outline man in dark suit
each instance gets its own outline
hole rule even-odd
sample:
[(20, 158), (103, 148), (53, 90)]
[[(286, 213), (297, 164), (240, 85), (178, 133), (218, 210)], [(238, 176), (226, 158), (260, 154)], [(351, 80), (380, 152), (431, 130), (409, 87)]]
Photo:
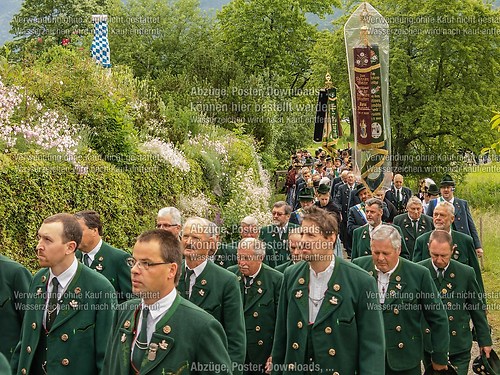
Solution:
[(77, 220), (71, 214), (56, 214), (44, 220), (38, 232), (37, 256), (42, 269), (34, 276), (26, 303), (26, 311), (23, 322), (21, 337), (11, 361), (13, 373), (17, 375), (43, 375), (104, 374), (103, 369), (104, 356), (112, 322), (116, 301), (114, 288), (106, 278), (77, 261), (75, 257), (75, 252), (82, 238), (82, 230)]
[(409, 199), (413, 194), (411, 190), (403, 185), (404, 180), (402, 174), (395, 174), (393, 180), (393, 185), (389, 191), (387, 191), (386, 196), (389, 201), (397, 208), (398, 214), (402, 214), (406, 211), (406, 207)]
[(416, 238), (422, 234), (430, 231), (434, 229), (432, 218), (422, 213), (423, 211), (422, 201), (418, 197), (414, 196), (408, 200), (407, 207), (407, 212), (399, 215), (394, 218), (393, 224), (398, 226), (401, 229), (402, 237), (410, 254), (409, 260), (413, 258), (413, 252)]
[(229, 271), (234, 272), (238, 278), (243, 302), (247, 342), (244, 374), (249, 375), (265, 374), (265, 366), (270, 356), (274, 339), (274, 334), (277, 308), (283, 275), (279, 272), (264, 264), (265, 246), (262, 241), (252, 238), (247, 238), (240, 241), (238, 248), (238, 265), (230, 267)]
[(472, 237), (475, 249), (478, 257), (481, 257), (483, 253), (482, 247), (477, 230), (474, 223), (467, 201), (460, 199), (454, 197), (455, 182), (450, 175), (444, 175), (440, 183), (440, 189), (441, 197), (430, 201), (426, 214), (432, 217), (433, 216), (433, 212), (438, 203), (445, 201), (451, 203), (455, 209), (454, 213), (455, 219), (453, 223), (453, 229), (459, 232), (463, 233)]
[[(354, 230), (353, 237), (353, 244), (352, 259), (362, 256), (369, 255), (371, 254), (371, 248), (370, 241), (371, 235), (375, 229), (382, 225), (383, 203), (379, 198), (370, 198), (365, 203), (365, 212), (368, 223)], [(401, 238), (401, 256), (407, 259), (410, 259), (410, 254), (405, 243)], [(400, 227), (394, 226), (398, 231), (400, 235), (402, 235)]]
[(282, 273), (289, 267), (301, 261), (302, 259), (302, 253), (301, 238), (300, 227), (298, 227), (290, 230), (288, 238), (288, 242), (290, 255), (290, 260), (274, 268), (278, 271)]
[[(482, 293), (477, 283), (474, 270), (470, 267), (451, 259), (453, 252), (453, 241), (451, 236), (448, 232), (441, 230), (436, 230), (429, 236), (429, 249), (431, 258), (418, 263), (429, 269), (443, 302), (448, 315), (450, 344), (449, 349), (449, 360), (459, 375), (467, 375), (471, 358), (472, 336), (470, 325), (471, 319), (475, 329), (476, 339), (480, 348), (488, 358), (491, 351), (492, 340), (486, 315), (486, 307), (481, 297)], [(429, 362), (433, 348), (429, 340), (425, 340), (425, 362)]]
[(100, 273), (108, 279), (114, 287), (117, 294), (118, 303), (121, 303), (128, 299), (132, 298), (132, 291), (130, 273), (130, 269), (127, 265), (127, 259), (130, 255), (124, 251), (113, 247), (102, 240), (102, 224), (98, 213), (91, 210), (76, 212), (75, 217), (78, 221), (82, 229), (83, 233), (82, 240), (76, 253), (77, 259), (90, 268)]
[[(484, 285), (478, 259), (474, 247), (472, 237), (451, 229), (451, 226), (454, 220), (454, 206), (448, 202), (439, 202), (433, 212), (433, 222), (435, 229), (447, 231), (451, 235), (454, 243), (453, 250), (453, 259), (463, 264), (471, 266), (475, 271), (477, 283), (484, 294)], [(418, 262), (430, 258), (428, 243), (431, 232), (427, 232), (418, 237), (416, 241), (413, 256), (413, 261)]]
[[(231, 364), (227, 348), (227, 341), (221, 324), (209, 314), (185, 299), (176, 291), (175, 286), (179, 279), (182, 259), (182, 253), (178, 238), (170, 232), (157, 229), (140, 234), (133, 250), (133, 255), (128, 262), (132, 270), (133, 291), (142, 298), (130, 300), (121, 305), (115, 317), (105, 359), (103, 375), (152, 375), (188, 373), (210, 375), (215, 373), (231, 374)], [(78, 370), (74, 373), (85, 374)]]
[(289, 260), (288, 241), (288, 236), (289, 230), (297, 226), (297, 225), (289, 222), (291, 211), (291, 207), (287, 205), (285, 201), (278, 201), (273, 205), (272, 212), (273, 224), (268, 226), (262, 227), (260, 231), (259, 239), (263, 241), (266, 245), (266, 257), (264, 262), (274, 268), (279, 265), (284, 263)]
[(401, 247), (401, 236), (394, 226), (382, 225), (372, 232), (371, 245), (372, 255), (355, 259), (353, 262), (371, 274), (377, 282), (379, 301), (385, 325), (386, 350), (385, 354), (386, 364), (385, 374), (421, 375), (421, 360), (423, 356), (423, 331), (422, 322), (426, 322), (431, 328), (431, 340), (433, 349), (431, 361), (433, 369), (437, 371), (447, 369), (449, 341), (448, 332), (448, 319), (438, 292), (429, 272), (426, 268), (400, 257)]
[(285, 271), (283, 285), (280, 295), (272, 357), (272, 374), (324, 373), (376, 375), (384, 374), (384, 354), (385, 350), (383, 324), (380, 310), (373, 307), (380, 304), (376, 297), (376, 287), (374, 279), (361, 269), (332, 254), (336, 240), (338, 227), (335, 217), (313, 205), (308, 211), (301, 225), (304, 262), (300, 262)]
[(177, 288), (181, 295), (216, 318), (222, 325), (227, 336), (229, 356), (235, 367), (234, 374), (241, 374), (241, 370), (245, 360), (246, 341), (242, 303), (237, 279), (235, 275), (227, 270), (215, 264), (208, 259), (210, 253), (215, 251), (217, 244), (217, 239), (212, 230), (217, 229), (207, 220), (196, 216), (187, 220), (183, 227), (182, 236), (182, 244), (185, 261)]
[(19, 340), (25, 309), (20, 307), (25, 304), (32, 278), (31, 273), (20, 264), (3, 255), (0, 255), (0, 332), (2, 332), (2, 340), (0, 340), (0, 351), (9, 361)]
[(349, 235), (347, 229), (348, 212), (349, 208), (349, 202), (350, 196), (352, 191), (356, 190), (355, 182), (355, 178), (353, 172), (349, 171), (342, 171), (346, 173), (346, 183), (340, 185), (337, 190), (334, 200), (337, 206), (341, 208), (340, 234), (340, 238), (348, 255), (350, 255), (352, 250), (352, 239)]
[(371, 198), (371, 193), (364, 184), (358, 184), (356, 190), (356, 194), (359, 198), (360, 202), (349, 209), (348, 213), (347, 226), (347, 233), (352, 242), (352, 236), (355, 229), (364, 225), (368, 223), (366, 216), (365, 209), (365, 203), (367, 199)]

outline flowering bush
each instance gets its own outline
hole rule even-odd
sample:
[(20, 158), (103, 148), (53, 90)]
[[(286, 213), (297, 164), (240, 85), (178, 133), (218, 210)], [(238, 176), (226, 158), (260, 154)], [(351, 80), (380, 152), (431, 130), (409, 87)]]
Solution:
[(214, 206), (210, 202), (208, 198), (205, 194), (201, 193), (196, 196), (180, 195), (178, 203), (178, 208), (182, 213), (183, 217), (186, 218), (194, 216), (197, 216), (206, 218), (210, 218), (214, 210)]
[(175, 148), (175, 146), (168, 142), (164, 142), (158, 139), (153, 139), (142, 144), (141, 148), (146, 151), (158, 154), (159, 156), (174, 167), (179, 169), (184, 172), (190, 172), (190, 166), (183, 153)]
[[(0, 79), (0, 140), (6, 143), (5, 153), (15, 148), (23, 148), (23, 143), (29, 147), (38, 146), (44, 150), (54, 151), (66, 156), (67, 161), (71, 162), (78, 168), (75, 159), (75, 154), (81, 138), (78, 134), (80, 127), (70, 123), (67, 117), (59, 114), (56, 110), (44, 109), (43, 105), (36, 100), (27, 95), (24, 99), (20, 93), (21, 88), (15, 87), (6, 87)], [(21, 107), (24, 112), (23, 116), (20, 115)], [(15, 117), (19, 117), (22, 119), (17, 121)]]

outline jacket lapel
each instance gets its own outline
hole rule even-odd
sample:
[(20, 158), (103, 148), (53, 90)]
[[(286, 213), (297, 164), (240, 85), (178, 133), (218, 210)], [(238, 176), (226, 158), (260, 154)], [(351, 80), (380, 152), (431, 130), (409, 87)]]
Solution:
[(396, 300), (400, 299), (401, 294), (405, 288), (407, 284), (401, 275), (402, 273), (403, 262), (400, 258), (399, 264), (395, 271), (391, 275), (387, 289), (385, 298), (384, 305), (391, 305)]
[[(64, 324), (67, 320), (71, 318), (80, 311), (85, 300), (84, 296), (86, 291), (81, 284), (80, 275), (83, 267), (85, 267), (82, 263), (78, 263), (77, 268), (75, 275), (66, 289), (65, 293), (62, 297), (60, 304), (60, 309), (58, 314), (52, 326), (51, 330), (55, 329), (59, 326)], [(91, 307), (87, 306), (89, 308)]]
[[(203, 301), (207, 299), (211, 289), (211, 285), (209, 285), (212, 280), (210, 280), (210, 271), (211, 267), (218, 267), (213, 264), (209, 259), (204, 269), (201, 274), (197, 277), (194, 285), (193, 286), (189, 300), (198, 306), (203, 306)], [(185, 285), (186, 290), (188, 290), (189, 286)]]
[(252, 284), (247, 293), (246, 300), (243, 293), (244, 307), (244, 312), (246, 312), (250, 309), (266, 294), (267, 290), (266, 286), (262, 277), (261, 278), (262, 272), (262, 265), (259, 273), (255, 278)]
[(319, 324), (325, 320), (333, 313), (339, 308), (342, 303), (343, 299), (342, 294), (342, 285), (334, 281), (338, 279), (338, 261), (336, 261), (332, 275), (328, 283), (328, 287), (321, 305), (313, 327)]
[[(161, 363), (172, 349), (176, 341), (170, 336), (169, 336), (173, 329), (179, 329), (179, 327), (172, 328), (168, 323), (170, 319), (176, 311), (181, 302), (181, 298), (178, 294), (172, 306), (156, 325), (156, 329), (151, 338), (148, 350), (145, 355), (141, 367), (140, 375), (144, 375), (150, 372), (160, 363)], [(188, 365), (187, 361), (185, 364), (181, 364), (181, 368)], [(180, 368), (175, 371), (178, 372)]]
[(296, 283), (292, 286), (291, 291), (291, 295), (294, 302), (301, 315), (304, 322), (309, 322), (309, 304), (308, 306), (309, 294), (308, 288), (309, 282), (309, 266), (304, 267), (304, 271), (296, 281)]

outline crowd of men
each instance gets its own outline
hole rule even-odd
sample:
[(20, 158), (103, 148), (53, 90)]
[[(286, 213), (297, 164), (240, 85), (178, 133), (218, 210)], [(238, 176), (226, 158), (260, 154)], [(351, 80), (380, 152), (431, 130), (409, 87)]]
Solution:
[[(438, 186), (429, 183), (420, 196), (404, 186), (403, 175), (394, 175), (392, 190), (379, 194), (358, 183), (343, 159), (322, 161), (321, 151), (315, 164), (304, 167), (302, 153), (297, 154), (288, 181), (287, 200), (273, 203), (271, 225), (261, 227), (251, 215), (241, 219), (239, 241), (221, 244), (219, 227), (204, 217), (184, 217), (174, 206), (159, 209), (156, 228), (140, 234), (130, 254), (102, 241), (103, 227), (98, 212), (88, 210), (72, 214), (60, 213), (46, 218), (39, 228), (36, 253), (41, 269), (33, 277), (24, 267), (4, 256), (0, 256), (1, 332), (0, 352), (10, 361), (11, 374), (81, 374), (85, 375), (200, 374), (421, 374), (422, 363), (432, 371), (453, 371), (467, 375), (473, 341), (478, 341), (486, 374), (494, 354), (486, 312), (486, 299), (478, 258), (483, 251), (466, 201), (453, 197), (454, 180), (446, 174)], [(423, 211), (426, 196), (437, 191), (438, 196), (427, 200), (427, 215)], [(9, 373), (1, 367), (6, 361), (0, 356), (0, 374)]]

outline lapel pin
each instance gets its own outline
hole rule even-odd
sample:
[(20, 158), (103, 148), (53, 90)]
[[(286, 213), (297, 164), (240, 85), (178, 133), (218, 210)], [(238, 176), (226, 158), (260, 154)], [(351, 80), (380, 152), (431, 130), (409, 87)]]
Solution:
[(47, 277), (46, 276), (42, 276), (41, 278), (41, 282), (45, 282), (47, 279)]
[(459, 258), (458, 254), (455, 254), (454, 257), (454, 259), (458, 259)]
[(455, 276), (454, 272), (453, 274), (452, 272), (450, 275), (451, 278), (454, 278)]
[(124, 324), (124, 328), (127, 329), (130, 327), (131, 323), (129, 320), (126, 320)]
[(40, 295), (44, 292), (42, 292), (42, 288), (38, 288), (36, 293), (38, 294), (36, 295)]
[(257, 285), (260, 285), (258, 286), (262, 285), (262, 284), (261, 280), (257, 280)]
[(401, 278), (398, 274), (395, 278), (396, 281), (399, 282), (401, 281)]
[(295, 297), (296, 298), (301, 298), (303, 294), (304, 293), (300, 290), (296, 292)]
[(399, 282), (396, 286), (397, 289), (400, 290), (402, 289), (401, 283), (400, 285)]
[(154, 343), (151, 343), (149, 346), (149, 350), (148, 355), (147, 357), (149, 361), (154, 361), (156, 358), (156, 353), (158, 349), (158, 344)]
[(199, 295), (203, 297), (205, 293), (203, 289), (199, 290)]
[(123, 333), (121, 337), (121, 341), (123, 344), (126, 340), (126, 336), (125, 333), (124, 334)]
[(97, 264), (99, 265), (96, 265), (96, 270), (101, 271), (103, 270), (103, 266), (101, 264)]
[(258, 288), (257, 292), (260, 294), (262, 294), (263, 290), (260, 288)]
[(450, 289), (452, 289), (452, 284), (450, 283), (449, 282), (446, 286)]
[(165, 334), (169, 334), (171, 331), (171, 327), (168, 325), (167, 325), (163, 327), (163, 331)]
[(305, 279), (304, 278), (300, 278), (298, 281), (299, 284), (302, 285), (305, 283)]
[(333, 287), (334, 291), (337, 291), (338, 292), (341, 288), (339, 284), (335, 284)]
[(443, 288), (441, 292), (443, 294), (447, 294), (448, 290), (447, 292), (447, 289)]
[(364, 235), (363, 233), (362, 239), (365, 239), (366, 237), (365, 233)]
[(167, 349), (168, 345), (168, 343), (164, 340), (163, 340), (158, 344), (160, 349), (165, 350)]
[(75, 294), (80, 294), (81, 292), (81, 288), (80, 287), (76, 287), (74, 290)]
[(69, 305), (73, 308), (77, 308), (78, 306), (78, 302), (75, 300), (71, 300), (69, 303)]
[(338, 299), (334, 296), (329, 300), (330, 304), (335, 305), (339, 304), (338, 303)]
[(373, 271), (369, 271), (370, 276), (373, 276)]
[(203, 285), (203, 286), (207, 284), (207, 281), (204, 279), (201, 280), (201, 285)]
[(104, 259), (101, 255), (98, 259), (99, 262), (102, 262)]
[(393, 297), (395, 296), (396, 292), (393, 290), (392, 289), (389, 293), (390, 296)]
[(241, 281), (242, 277), (240, 276), (238, 276), (238, 281)]

